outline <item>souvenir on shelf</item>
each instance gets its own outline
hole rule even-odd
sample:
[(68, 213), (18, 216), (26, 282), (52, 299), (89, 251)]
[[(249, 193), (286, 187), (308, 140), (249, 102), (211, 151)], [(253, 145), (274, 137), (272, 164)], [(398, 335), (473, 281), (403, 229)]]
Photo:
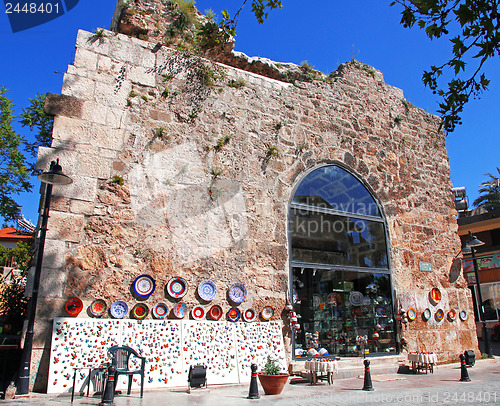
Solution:
[(185, 303), (181, 302), (180, 302), (176, 304), (173, 309), (174, 316), (181, 319), (182, 317), (183, 319), (187, 312), (187, 307)]
[(412, 321), (416, 319), (416, 310), (414, 308), (410, 308), (407, 312), (407, 316), (410, 321)]
[(256, 317), (256, 313), (254, 309), (252, 308), (248, 308), (250, 309), (246, 309), (243, 313), (243, 318), (246, 322), (250, 322), (254, 321)]
[(110, 313), (112, 317), (119, 319), (123, 318), (127, 315), (128, 311), (128, 306), (124, 301), (118, 300), (113, 303), (110, 308)]
[(132, 313), (133, 317), (140, 320), (140, 319), (144, 319), (148, 314), (149, 313), (149, 309), (147, 305), (143, 303), (137, 303), (132, 309)]
[(423, 313), (422, 315), (425, 321), (428, 321), (431, 317), (431, 310), (428, 308), (426, 308)]
[(199, 284), (198, 289), (198, 293), (201, 299), (206, 301), (210, 301), (214, 299), (216, 295), (217, 291), (217, 289), (215, 283), (210, 280), (204, 280)]
[(203, 308), (200, 306), (196, 306), (192, 309), (191, 314), (193, 319), (197, 320), (201, 320), (205, 316), (205, 312)]
[(162, 303), (158, 303), (153, 307), (152, 312), (153, 317), (157, 319), (164, 319), (167, 317), (168, 313), (168, 308), (166, 304)]
[(166, 288), (169, 295), (174, 299), (181, 298), (187, 293), (187, 283), (183, 278), (179, 277), (173, 277), (168, 283)]
[(465, 310), (461, 310), (459, 313), (459, 317), (461, 321), (465, 321), (467, 318), (467, 312)]
[(210, 308), (209, 313), (210, 317), (214, 320), (216, 321), (220, 319), (222, 315), (222, 310), (221, 306), (217, 305), (214, 305)]
[(433, 288), (430, 293), (429, 295), (430, 299), (433, 304), (436, 304), (440, 302), (442, 297), (441, 294), (440, 290), (437, 288)]
[(233, 303), (239, 304), (243, 302), (246, 298), (247, 292), (245, 286), (241, 283), (233, 283), (235, 284), (231, 285), (228, 292), (229, 298)]
[(361, 292), (355, 291), (354, 291), (350, 293), (349, 297), (349, 301), (351, 305), (355, 306), (359, 306), (361, 305), (363, 300), (363, 296)]
[(83, 302), (78, 298), (74, 297), (66, 301), (65, 305), (65, 309), (68, 314), (72, 316), (76, 316), (77, 315), (82, 311), (83, 307)]
[(435, 317), (437, 321), (439, 321), (443, 320), (444, 316), (444, 311), (442, 309), (438, 309), (436, 313), (435, 312)]
[(375, 315), (378, 317), (383, 317), (387, 316), (387, 309), (383, 306), (376, 306), (375, 309)]
[(96, 317), (100, 317), (104, 315), (107, 309), (107, 307), (106, 302), (102, 299), (95, 299), (91, 304), (89, 308), (90, 313), (94, 316)]
[(230, 309), (227, 314), (229, 322), (230, 321), (235, 322), (239, 320), (240, 316), (240, 312), (238, 308), (233, 307), (233, 308)]
[(265, 306), (261, 312), (261, 315), (264, 320), (269, 320), (273, 317), (274, 313), (274, 309), (270, 306)]
[(139, 276), (134, 280), (133, 285), (133, 290), (136, 295), (143, 298), (148, 297), (154, 292), (155, 288), (155, 282), (153, 278), (148, 275), (144, 274)]

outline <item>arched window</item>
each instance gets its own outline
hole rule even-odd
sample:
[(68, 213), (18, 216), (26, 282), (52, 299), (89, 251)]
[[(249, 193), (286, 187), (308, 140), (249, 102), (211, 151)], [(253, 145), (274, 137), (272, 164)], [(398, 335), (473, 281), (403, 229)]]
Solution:
[(390, 274), (387, 248), (386, 225), (379, 206), (370, 192), (357, 177), (338, 165), (326, 165), (309, 172), (296, 187), (290, 206), (288, 223), (292, 288), (292, 295), (295, 309), (300, 315), (301, 328), (296, 331), (294, 343), (295, 355), (299, 356), (304, 352), (325, 351), (332, 355), (359, 355), (367, 349), (371, 352), (385, 352), (396, 351)]

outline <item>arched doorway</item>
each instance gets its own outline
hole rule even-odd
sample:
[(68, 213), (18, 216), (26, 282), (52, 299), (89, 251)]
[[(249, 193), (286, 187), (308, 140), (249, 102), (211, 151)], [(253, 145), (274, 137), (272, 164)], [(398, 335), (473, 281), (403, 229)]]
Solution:
[(291, 297), (299, 319), (300, 329), (296, 330), (293, 342), (295, 357), (303, 356), (312, 348), (322, 355), (326, 352), (331, 356), (360, 356), (367, 350), (371, 353), (381, 353), (396, 352), (396, 340), (390, 270), (387, 246), (386, 224), (380, 207), (366, 186), (354, 175), (339, 165), (324, 165), (309, 171), (296, 186), (289, 208), (288, 226), (291, 273)]

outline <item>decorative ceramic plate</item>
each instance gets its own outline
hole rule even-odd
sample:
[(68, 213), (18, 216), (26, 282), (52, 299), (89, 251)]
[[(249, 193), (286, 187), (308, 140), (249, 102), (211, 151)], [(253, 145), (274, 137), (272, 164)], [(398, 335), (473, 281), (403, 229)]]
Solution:
[(315, 308), (320, 306), (321, 300), (321, 296), (317, 294), (313, 294), (313, 299), (312, 297), (313, 301), (312, 299), (313, 303), (313, 305)]
[(449, 311), (447, 315), (449, 320), (452, 321), (456, 320), (457, 313), (456, 315), (455, 309), (454, 311), (453, 309)]
[(132, 314), (134, 318), (139, 319), (143, 319), (148, 315), (149, 311), (149, 309), (147, 305), (143, 303), (137, 303), (132, 309)]
[(187, 306), (185, 303), (181, 302), (178, 302), (173, 308), (173, 312), (176, 318), (184, 318), (187, 312)]
[(438, 309), (436, 313), (435, 312), (435, 317), (437, 321), (439, 321), (443, 320), (444, 316), (444, 313), (442, 309)]
[(370, 305), (372, 301), (370, 297), (368, 296), (364, 296), (362, 300), (362, 305), (364, 306), (368, 306)]
[(154, 292), (155, 288), (155, 282), (153, 278), (148, 275), (144, 274), (139, 276), (134, 280), (133, 285), (133, 290), (136, 295), (140, 297), (148, 297)]
[(299, 299), (299, 297), (297, 292), (294, 288), (293, 290), (293, 294), (292, 295), (293, 299), (293, 303), (297, 303)]
[(230, 321), (235, 322), (239, 320), (240, 316), (240, 312), (238, 308), (233, 307), (233, 308), (230, 309), (227, 314), (229, 322)]
[(127, 315), (128, 311), (128, 306), (124, 301), (118, 300), (113, 303), (110, 308), (110, 313), (112, 317), (119, 319), (123, 318)]
[(167, 293), (174, 298), (182, 298), (187, 292), (187, 283), (183, 278), (179, 277), (175, 277), (171, 279), (170, 280), (167, 285)]
[(361, 305), (363, 300), (363, 296), (361, 292), (356, 291), (352, 291), (354, 292), (351, 292), (349, 297), (349, 301), (353, 306), (357, 306)]
[(152, 312), (153, 317), (155, 317), (157, 319), (164, 319), (167, 317), (168, 313), (168, 308), (166, 304), (162, 303), (158, 303), (153, 307)]
[(243, 318), (246, 322), (250, 322), (254, 321), (256, 317), (256, 313), (254, 309), (253, 308), (249, 308), (243, 312)]
[(106, 302), (102, 299), (95, 299), (91, 304), (89, 308), (91, 314), (96, 317), (100, 317), (104, 315), (107, 309), (107, 307)]
[(441, 294), (440, 290), (437, 288), (433, 288), (430, 293), (430, 299), (432, 303), (436, 304), (440, 302), (442, 297)]
[(214, 299), (216, 295), (217, 291), (217, 289), (215, 283), (209, 280), (205, 280), (200, 283), (198, 287), (198, 293), (201, 299), (205, 300), (206, 301), (210, 301)]
[(408, 319), (412, 321), (416, 319), (416, 310), (414, 308), (410, 308), (407, 312), (407, 315)]
[(378, 317), (382, 317), (387, 315), (387, 309), (385, 307), (381, 306), (376, 306), (375, 309), (375, 315)]
[(80, 298), (73, 297), (75, 298), (71, 298), (66, 302), (65, 306), (65, 309), (68, 314), (72, 316), (75, 316), (79, 314), (83, 308), (83, 303)]
[(205, 316), (205, 312), (203, 308), (200, 306), (195, 306), (191, 311), (192, 318), (196, 320), (200, 320)]
[(425, 321), (428, 321), (431, 317), (431, 311), (428, 307), (427, 309), (425, 309), (422, 315)]
[(461, 310), (459, 313), (459, 316), (460, 320), (465, 321), (467, 318), (467, 312), (465, 310)]
[(209, 314), (212, 319), (217, 321), (218, 320), (221, 318), (223, 312), (221, 306), (217, 305), (213, 305), (215, 306), (212, 306), (209, 312)]
[(247, 292), (245, 286), (241, 283), (234, 283), (229, 289), (228, 294), (231, 301), (237, 304), (239, 304), (243, 302), (246, 298)]
[(261, 312), (261, 315), (264, 320), (269, 320), (273, 317), (274, 313), (274, 309), (270, 306), (265, 306)]

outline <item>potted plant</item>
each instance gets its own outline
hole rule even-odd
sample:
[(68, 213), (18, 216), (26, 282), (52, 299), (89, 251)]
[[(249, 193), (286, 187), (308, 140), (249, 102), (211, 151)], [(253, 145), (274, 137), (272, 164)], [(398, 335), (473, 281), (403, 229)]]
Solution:
[(288, 379), (289, 374), (285, 372), (281, 372), (281, 367), (276, 359), (273, 359), (268, 355), (266, 363), (262, 371), (258, 375), (259, 380), (263, 388), (266, 395), (276, 395), (280, 394)]

